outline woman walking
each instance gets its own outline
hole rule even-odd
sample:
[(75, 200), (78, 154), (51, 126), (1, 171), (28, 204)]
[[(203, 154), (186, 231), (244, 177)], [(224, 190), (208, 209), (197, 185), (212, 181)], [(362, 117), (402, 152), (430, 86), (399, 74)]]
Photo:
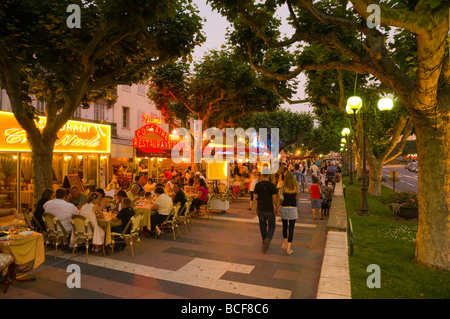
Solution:
[(299, 184), (295, 178), (294, 173), (287, 171), (284, 177), (284, 181), (280, 191), (280, 195), (282, 199), (281, 203), (280, 214), (282, 220), (283, 228), (283, 238), (282, 249), (286, 251), (286, 254), (290, 255), (294, 252), (291, 248), (292, 243), (295, 224), (298, 216), (297, 202), (299, 198)]
[(254, 198), (254, 196), (253, 195), (255, 186), (259, 181), (258, 173), (256, 169), (253, 169), (252, 173), (250, 177), (250, 183), (249, 187), (250, 197), (250, 203), (249, 210), (252, 210), (252, 206)]

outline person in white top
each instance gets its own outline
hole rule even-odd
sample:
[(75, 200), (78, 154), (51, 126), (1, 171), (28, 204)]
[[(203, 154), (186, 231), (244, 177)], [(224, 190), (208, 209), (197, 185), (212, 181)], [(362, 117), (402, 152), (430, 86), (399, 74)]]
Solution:
[(311, 171), (314, 176), (318, 178), (319, 178), (319, 169), (315, 162), (314, 161), (311, 167)]
[(72, 228), (71, 219), (72, 215), (79, 214), (77, 207), (73, 204), (65, 201), (64, 199), (66, 195), (66, 189), (57, 189), (55, 193), (56, 198), (45, 203), (43, 207), (46, 213), (52, 214), (60, 220), (62, 225), (68, 232), (72, 232)]
[(155, 191), (156, 199), (154, 203), (151, 208), (151, 210), (155, 210), (157, 212), (151, 216), (151, 229), (157, 231), (159, 237), (162, 231), (158, 228), (156, 226), (164, 221), (170, 213), (173, 207), (173, 203), (171, 197), (165, 194), (164, 193), (164, 189), (161, 187), (156, 187)]
[[(105, 231), (98, 225), (97, 218), (104, 219), (103, 213), (99, 206), (100, 197), (95, 193), (91, 193), (88, 197), (86, 204), (81, 207), (80, 214), (90, 220), (94, 228), (92, 244), (94, 245), (93, 249), (94, 253), (100, 251), (103, 244), (105, 235)], [(75, 243), (76, 237), (72, 231), (71, 243)], [(93, 233), (89, 227), (88, 227), (89, 234)]]
[(252, 210), (253, 199), (253, 195), (255, 186), (259, 181), (258, 173), (256, 169), (253, 169), (252, 173), (250, 177), (250, 183), (249, 187), (250, 197), (250, 203), (249, 210)]

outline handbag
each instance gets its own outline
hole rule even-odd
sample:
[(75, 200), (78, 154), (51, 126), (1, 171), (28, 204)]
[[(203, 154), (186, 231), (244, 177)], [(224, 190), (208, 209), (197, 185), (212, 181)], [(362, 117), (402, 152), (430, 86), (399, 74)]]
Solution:
[(284, 200), (283, 187), (283, 186), (282, 186), (280, 190), (279, 199), (279, 200), (281, 204)]

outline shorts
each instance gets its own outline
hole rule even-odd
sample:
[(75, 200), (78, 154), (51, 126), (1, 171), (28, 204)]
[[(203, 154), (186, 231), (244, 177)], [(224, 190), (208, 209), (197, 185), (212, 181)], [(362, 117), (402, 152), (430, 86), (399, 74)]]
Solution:
[(313, 199), (312, 197), (311, 202), (312, 209), (321, 209), (321, 203), (320, 199), (314, 198)]

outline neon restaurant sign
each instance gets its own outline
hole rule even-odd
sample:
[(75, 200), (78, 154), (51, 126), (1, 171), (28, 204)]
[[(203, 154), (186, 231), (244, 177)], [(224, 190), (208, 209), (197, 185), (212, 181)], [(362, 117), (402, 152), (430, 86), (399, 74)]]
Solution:
[[(76, 121), (68, 121), (58, 132), (58, 138), (54, 146), (54, 152), (98, 153), (110, 153), (111, 128), (110, 125)], [(27, 136), (26, 132), (19, 124), (14, 116), (12, 112), (4, 112), (0, 111), (0, 123), (2, 123), (0, 142), (0, 151), (19, 152), (31, 152), (30, 148), (27, 142)], [(46, 117), (39, 117), (39, 121), (34, 122), (41, 133), (46, 124)]]
[(180, 148), (183, 146), (177, 141), (171, 142), (169, 133), (164, 130), (160, 127), (154, 124), (148, 124), (135, 131), (135, 137), (133, 140), (133, 147), (140, 149), (145, 152), (150, 152), (156, 150), (156, 149), (169, 150), (176, 148)]

